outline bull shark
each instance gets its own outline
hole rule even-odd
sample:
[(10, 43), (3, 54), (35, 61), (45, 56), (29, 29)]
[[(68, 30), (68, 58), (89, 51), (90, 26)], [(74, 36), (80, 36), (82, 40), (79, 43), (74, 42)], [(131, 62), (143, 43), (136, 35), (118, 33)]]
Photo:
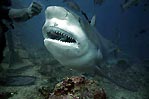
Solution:
[(93, 22), (90, 23), (84, 18), (80, 15), (80, 16), (72, 11), (66, 8), (58, 6), (49, 6), (45, 11), (45, 17), (46, 19), (42, 29), (43, 34), (44, 38), (44, 44), (48, 51), (53, 55), (55, 59), (59, 61), (61, 65), (68, 67), (68, 68), (77, 70), (83, 72), (89, 72), (93, 73), (94, 71), (99, 72), (95, 74), (100, 75), (101, 75), (117, 85), (124, 88), (132, 91), (136, 91), (137, 87), (134, 87), (135, 84), (133, 82), (133, 87), (134, 88), (130, 87), (131, 81), (130, 83), (119, 80), (117, 78), (115, 79), (110, 76), (108, 76), (115, 72), (116, 72), (116, 70), (110, 72), (108, 68), (107, 69), (107, 64), (105, 65), (106, 61), (108, 64), (108, 60), (113, 60), (113, 52), (117, 47), (112, 43), (108, 40), (103, 37), (97, 30), (94, 25), (95, 21), (95, 17), (93, 18)]

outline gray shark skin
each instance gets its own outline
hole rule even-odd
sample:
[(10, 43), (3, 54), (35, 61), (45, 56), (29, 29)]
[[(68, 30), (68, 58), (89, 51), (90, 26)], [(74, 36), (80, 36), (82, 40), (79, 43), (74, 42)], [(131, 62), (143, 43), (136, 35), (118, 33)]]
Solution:
[(93, 25), (93, 22), (91, 26), (88, 21), (69, 10), (62, 7), (56, 6), (50, 6), (46, 9), (45, 14), (46, 18), (45, 23), (43, 26), (42, 30), (44, 38), (44, 44), (48, 50), (54, 57), (57, 60), (64, 66), (68, 67), (69, 68), (84, 72), (96, 72), (97, 75), (101, 75), (117, 85), (129, 90), (134, 91), (138, 88), (133, 86), (135, 85), (134, 83), (132, 88), (129, 84), (133, 82), (128, 83), (128, 80), (126, 83), (123, 81), (127, 79), (120, 79), (114, 78), (116, 74), (117, 75), (119, 75), (118, 73), (114, 74), (115, 75), (114, 76), (108, 76), (117, 71), (114, 71), (115, 69), (111, 71), (104, 64), (110, 60), (114, 60), (113, 58), (113, 54), (112, 54), (117, 47), (112, 43), (100, 35)]

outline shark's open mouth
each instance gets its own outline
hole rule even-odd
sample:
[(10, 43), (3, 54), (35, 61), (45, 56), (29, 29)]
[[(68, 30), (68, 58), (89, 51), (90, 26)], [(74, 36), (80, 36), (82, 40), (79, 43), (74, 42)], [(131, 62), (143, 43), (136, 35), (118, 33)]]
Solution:
[(51, 39), (60, 41), (68, 43), (76, 43), (76, 41), (73, 37), (72, 39), (72, 36), (68, 35), (69, 34), (65, 31), (61, 29), (57, 28), (53, 27), (55, 28), (51, 27), (53, 28), (49, 29), (51, 30), (47, 32), (47, 37)]

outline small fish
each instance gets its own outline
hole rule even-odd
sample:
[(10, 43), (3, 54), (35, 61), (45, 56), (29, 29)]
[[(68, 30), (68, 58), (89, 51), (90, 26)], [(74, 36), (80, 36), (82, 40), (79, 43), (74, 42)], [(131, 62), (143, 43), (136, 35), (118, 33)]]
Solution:
[(137, 6), (140, 2), (142, 0), (125, 0), (125, 1), (121, 6), (122, 10), (124, 10), (124, 11), (133, 6)]

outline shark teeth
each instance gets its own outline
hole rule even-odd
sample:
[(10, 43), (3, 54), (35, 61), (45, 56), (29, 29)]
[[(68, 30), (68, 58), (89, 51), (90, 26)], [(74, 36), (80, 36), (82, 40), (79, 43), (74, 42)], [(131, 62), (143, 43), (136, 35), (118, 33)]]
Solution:
[(76, 40), (64, 33), (63, 32), (51, 30), (52, 31), (47, 32), (47, 36), (48, 38), (56, 40), (67, 43), (76, 43)]

